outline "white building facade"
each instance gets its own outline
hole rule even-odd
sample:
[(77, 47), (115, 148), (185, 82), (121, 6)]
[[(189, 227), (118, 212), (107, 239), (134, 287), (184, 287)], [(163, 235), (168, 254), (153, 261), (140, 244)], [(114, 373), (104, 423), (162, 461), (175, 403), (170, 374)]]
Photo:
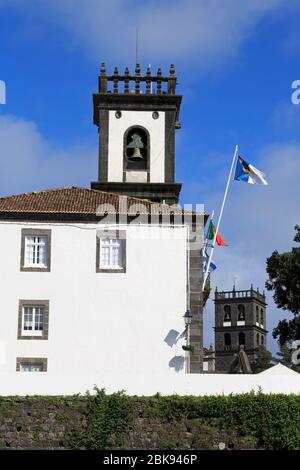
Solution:
[[(2, 261), (0, 268), (2, 307), (0, 314), (4, 327), (0, 333), (0, 373), (5, 380), (0, 387), (0, 395), (8, 388), (12, 394), (20, 394), (27, 379), (23, 376), (42, 376), (42, 393), (67, 393), (83, 393), (95, 384), (118, 390), (123, 388), (124, 375), (139, 377), (150, 384), (153, 376), (184, 375), (190, 372), (190, 353), (181, 349), (189, 340), (183, 316), (190, 307), (190, 224), (180, 208), (169, 216), (167, 204), (165, 214), (155, 214), (156, 204), (93, 190), (72, 187), (0, 198), (0, 254)], [(32, 380), (26, 390), (28, 394), (39, 393)], [(144, 223), (142, 219), (147, 220), (152, 205), (153, 223)], [(119, 210), (124, 203), (130, 203), (129, 210)], [(107, 207), (115, 207), (117, 212), (108, 214)], [(103, 383), (103, 377), (107, 377), (108, 383)], [(74, 388), (67, 390), (71, 382)]]
[[(30, 361), (35, 366), (46, 362), (45, 371), (72, 372), (76, 374), (104, 369), (141, 372), (159, 368), (167, 370), (172, 364), (173, 357), (183, 358), (178, 371), (185, 372), (185, 355), (181, 347), (184, 339), (170, 346), (165, 339), (171, 330), (176, 331), (178, 336), (184, 329), (183, 316), (187, 308), (186, 288), (187, 272), (181, 267), (186, 266), (186, 227), (179, 226), (172, 230), (167, 227), (150, 227), (122, 226), (126, 250), (126, 269), (118, 274), (119, 263), (114, 263), (102, 272), (96, 265), (105, 259), (105, 246), (97, 250), (97, 237), (105, 236), (105, 231), (94, 224), (79, 224), (75, 225), (28, 223), (16, 224), (7, 222), (1, 224), (1, 242), (0, 254), (2, 261), (0, 268), (2, 299), (1, 317), (4, 327), (1, 331), (1, 371), (15, 371), (18, 364), (22, 367)], [(51, 239), (51, 253), (42, 268), (33, 268), (26, 255), (20, 270), (23, 233), (27, 246), (30, 238)], [(102, 256), (102, 260), (96, 260), (97, 255)], [(117, 240), (106, 236), (107, 240)]]

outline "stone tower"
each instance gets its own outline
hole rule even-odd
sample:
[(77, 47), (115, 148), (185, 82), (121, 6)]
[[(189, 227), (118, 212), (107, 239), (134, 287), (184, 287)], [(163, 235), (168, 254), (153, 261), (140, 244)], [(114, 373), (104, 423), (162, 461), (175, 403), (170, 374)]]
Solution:
[(221, 292), (215, 291), (215, 329), (216, 371), (228, 372), (233, 359), (234, 354), (238, 352), (242, 344), (251, 364), (255, 361), (256, 349), (259, 346), (266, 346), (267, 331), (266, 328), (266, 302), (265, 295), (256, 290), (251, 286), (250, 290), (245, 290), (237, 291), (234, 286), (233, 291)]
[(101, 64), (98, 93), (93, 95), (94, 109), (94, 123), (99, 127), (99, 164), (98, 181), (91, 183), (91, 188), (114, 193), (148, 199), (157, 202), (165, 202), (169, 204), (174, 204), (178, 202), (181, 184), (175, 182), (175, 129), (180, 128), (179, 120), (179, 113), (182, 96), (176, 94), (175, 66), (171, 65), (168, 76), (163, 76), (160, 67), (153, 76), (149, 67), (143, 75), (140, 66), (136, 64), (135, 73), (131, 74), (127, 66), (123, 74), (119, 74), (116, 66), (113, 75), (106, 75), (105, 65)]

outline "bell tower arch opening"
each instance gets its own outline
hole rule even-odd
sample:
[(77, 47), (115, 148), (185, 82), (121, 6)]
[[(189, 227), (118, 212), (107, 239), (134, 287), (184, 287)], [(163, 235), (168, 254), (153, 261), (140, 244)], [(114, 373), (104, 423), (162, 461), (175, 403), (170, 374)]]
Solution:
[(132, 126), (127, 129), (124, 134), (123, 145), (123, 181), (132, 181), (137, 180), (147, 182), (150, 180), (150, 135), (147, 129), (144, 127), (135, 125), (137, 126)]

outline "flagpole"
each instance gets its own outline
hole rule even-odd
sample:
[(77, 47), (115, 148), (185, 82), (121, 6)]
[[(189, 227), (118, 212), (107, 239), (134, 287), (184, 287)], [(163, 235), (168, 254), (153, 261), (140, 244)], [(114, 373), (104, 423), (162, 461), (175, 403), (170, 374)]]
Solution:
[(222, 203), (218, 221), (217, 226), (215, 230), (212, 246), (211, 252), (210, 253), (206, 271), (204, 275), (203, 288), (204, 291), (205, 286), (209, 273), (210, 266), (215, 246), (216, 240), (220, 225), (226, 200), (230, 183), (234, 166), (238, 153), (238, 145), (236, 145), (234, 154), (229, 174), (225, 191)]

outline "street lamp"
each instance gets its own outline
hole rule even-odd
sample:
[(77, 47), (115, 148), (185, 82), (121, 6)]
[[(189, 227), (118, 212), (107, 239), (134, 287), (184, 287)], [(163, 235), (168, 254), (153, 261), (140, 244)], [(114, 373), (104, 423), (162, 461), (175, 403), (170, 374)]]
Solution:
[[(182, 348), (183, 350), (188, 352), (193, 353), (194, 349), (194, 345), (189, 344), (190, 340), (190, 327), (192, 320), (192, 314), (189, 308), (187, 310), (183, 316), (185, 324), (185, 336), (187, 344), (182, 346)], [(187, 369), (188, 373), (190, 369), (189, 362), (190, 364), (190, 358), (187, 358)]]
[(186, 327), (187, 327), (191, 324), (192, 318), (192, 314), (190, 310), (188, 309), (185, 313), (183, 317), (185, 322)]

